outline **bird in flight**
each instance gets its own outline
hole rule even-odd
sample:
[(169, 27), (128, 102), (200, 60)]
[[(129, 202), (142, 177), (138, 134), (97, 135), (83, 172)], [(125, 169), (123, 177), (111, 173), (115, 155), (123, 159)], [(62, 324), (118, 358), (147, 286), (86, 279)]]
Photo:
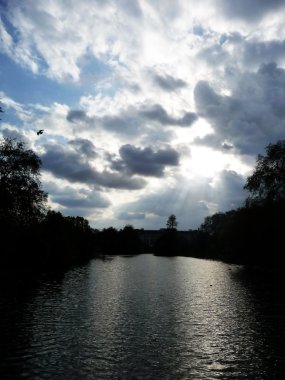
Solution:
[(40, 129), (37, 133), (37, 135), (43, 134), (42, 133), (45, 131), (41, 129), (41, 131)]

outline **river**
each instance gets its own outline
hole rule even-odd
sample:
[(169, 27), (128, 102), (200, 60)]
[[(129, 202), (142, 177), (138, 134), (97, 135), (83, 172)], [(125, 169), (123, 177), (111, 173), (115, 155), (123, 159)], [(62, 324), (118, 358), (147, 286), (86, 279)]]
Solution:
[(110, 256), (105, 259), (94, 259), (85, 265), (71, 269), (62, 275), (41, 275), (36, 281), (27, 279), (14, 288), (6, 281), (1, 293), (0, 334), (0, 379), (67, 379), (71, 380), (108, 379), (153, 379), (157, 380), (172, 379), (280, 379), (285, 377), (285, 306), (284, 287), (276, 275), (265, 272), (252, 273), (243, 267), (208, 260), (180, 257), (159, 257), (149, 254), (130, 257)]

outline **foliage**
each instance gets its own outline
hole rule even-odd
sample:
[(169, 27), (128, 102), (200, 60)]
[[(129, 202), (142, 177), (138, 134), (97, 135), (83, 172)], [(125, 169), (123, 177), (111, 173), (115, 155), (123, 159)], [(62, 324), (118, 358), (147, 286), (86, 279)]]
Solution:
[(118, 231), (118, 230), (112, 227), (106, 228), (98, 233), (99, 237), (99, 248), (101, 253), (114, 255), (119, 254), (132, 254), (130, 255), (141, 253), (142, 249), (142, 243), (139, 237), (138, 232), (134, 227), (130, 225), (126, 225), (124, 228)]
[(177, 230), (174, 228), (168, 228), (158, 239), (155, 244), (154, 249), (156, 255), (171, 256), (181, 253), (179, 249), (179, 243), (180, 241), (177, 234)]
[(176, 216), (173, 214), (171, 214), (168, 218), (166, 225), (168, 229), (175, 229), (177, 227), (178, 223), (176, 219)]
[(121, 253), (126, 254), (135, 254), (140, 253), (142, 244), (137, 231), (136, 231), (132, 225), (127, 225), (120, 231), (119, 235), (120, 239), (120, 243)]
[(40, 171), (41, 161), (33, 151), (25, 148), (25, 144), (14, 139), (7, 138), (3, 138), (0, 144), (0, 217), (1, 221), (7, 221), (18, 224), (27, 225), (41, 220), (45, 214), (46, 208), (47, 194), (41, 189), (40, 176)]
[(44, 221), (40, 224), (39, 229), (42, 240), (42, 245), (46, 247), (47, 260), (49, 265), (66, 266), (78, 262), (83, 261), (94, 254), (95, 248), (95, 236), (87, 220), (82, 217), (63, 216), (60, 212), (49, 210)]
[[(229, 211), (225, 213), (218, 213), (206, 218), (199, 230), (206, 234), (200, 243), (204, 243), (204, 257), (235, 263), (255, 265), (284, 267), (285, 263), (285, 257), (280, 249), (283, 245), (283, 233), (285, 225), (285, 201), (279, 201), (260, 203), (253, 203), (249, 206)], [(208, 235), (208, 241), (204, 238)]]
[(285, 140), (281, 140), (274, 144), (269, 144), (266, 148), (266, 156), (258, 155), (257, 160), (257, 164), (254, 173), (248, 178), (244, 188), (251, 193), (247, 201), (247, 205), (254, 203), (278, 201), (279, 200), (285, 199)]
[(224, 213), (220, 212), (216, 213), (211, 216), (206, 217), (204, 221), (201, 225), (199, 229), (201, 231), (211, 236), (214, 236), (221, 233), (226, 227), (228, 224), (231, 217), (236, 212), (234, 211), (230, 211), (226, 213)]

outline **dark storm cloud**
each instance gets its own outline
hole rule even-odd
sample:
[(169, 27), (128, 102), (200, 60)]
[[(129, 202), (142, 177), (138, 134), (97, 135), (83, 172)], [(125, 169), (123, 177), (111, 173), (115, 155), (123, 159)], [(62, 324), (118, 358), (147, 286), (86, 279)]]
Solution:
[(285, 0), (240, 0), (236, 1), (222, 0), (216, 0), (218, 7), (218, 9), (222, 12), (228, 17), (235, 19), (243, 19), (248, 22), (253, 22), (258, 20), (262, 18), (266, 14), (275, 11), (280, 10), (285, 4)]
[(91, 141), (87, 139), (83, 139), (79, 138), (77, 139), (76, 139), (69, 141), (69, 144), (71, 144), (77, 152), (89, 158), (93, 158), (96, 157), (95, 147)]
[(197, 117), (195, 113), (190, 112), (186, 112), (181, 118), (177, 118), (170, 116), (162, 106), (158, 104), (156, 104), (150, 107), (146, 107), (142, 108), (139, 112), (139, 115), (152, 121), (156, 121), (163, 125), (175, 125), (183, 127), (185, 127), (189, 126), (194, 123), (197, 119)]
[(256, 73), (243, 73), (229, 70), (227, 79), (232, 91), (231, 96), (223, 96), (215, 92), (208, 82), (204, 81), (199, 81), (195, 88), (194, 95), (197, 109), (200, 116), (208, 120), (216, 134), (212, 137), (207, 136), (199, 141), (214, 147), (218, 146), (222, 146), (224, 141), (236, 148), (243, 154), (257, 154), (270, 142), (284, 138), (285, 120), (285, 70), (277, 67), (275, 63), (269, 63), (261, 66)]
[(187, 86), (187, 83), (184, 81), (180, 79), (175, 78), (169, 75), (164, 75), (154, 74), (153, 77), (154, 82), (161, 88), (166, 91), (170, 91), (168, 92), (174, 91), (177, 89), (183, 88)]
[(82, 156), (75, 151), (65, 150), (62, 146), (56, 145), (46, 146), (47, 151), (40, 157), (43, 163), (43, 169), (50, 172), (57, 177), (73, 182), (83, 183), (111, 188), (130, 189), (139, 189), (145, 186), (145, 180), (138, 178), (130, 178), (126, 175), (122, 175), (104, 170), (105, 171), (99, 172), (92, 167), (90, 165), (87, 161), (82, 158)]
[(113, 160), (112, 164), (112, 168), (121, 172), (125, 172), (131, 174), (137, 174), (147, 176), (162, 177), (164, 174), (164, 170), (166, 166), (177, 166), (179, 162), (179, 155), (175, 150), (171, 148), (163, 149), (155, 151), (150, 147), (142, 148), (136, 147), (128, 144), (121, 147), (119, 151), (121, 159), (117, 160)]

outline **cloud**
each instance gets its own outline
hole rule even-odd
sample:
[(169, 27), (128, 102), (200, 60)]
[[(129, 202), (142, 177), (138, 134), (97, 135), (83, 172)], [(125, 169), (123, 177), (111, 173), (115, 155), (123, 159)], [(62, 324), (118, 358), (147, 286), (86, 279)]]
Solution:
[(122, 146), (119, 151), (121, 159), (115, 160), (112, 161), (112, 168), (118, 171), (127, 173), (131, 175), (136, 174), (146, 176), (162, 177), (164, 174), (164, 170), (166, 166), (177, 166), (179, 162), (179, 156), (177, 152), (172, 148), (160, 149), (155, 151), (150, 147), (142, 148), (136, 147), (128, 144)]
[(105, 170), (100, 172), (93, 168), (88, 162), (88, 161), (75, 151), (57, 144), (49, 145), (45, 145), (46, 152), (40, 156), (43, 164), (43, 170), (51, 172), (56, 177), (64, 179), (74, 183), (83, 183), (95, 186), (100, 186), (109, 188), (126, 189), (133, 190), (140, 189), (145, 186), (145, 181), (140, 178), (131, 178), (126, 175), (120, 175), (116, 173)]
[(140, 220), (144, 220), (145, 218), (145, 214), (143, 213), (138, 213), (140, 212), (135, 213), (129, 212), (123, 212), (118, 215), (118, 219), (128, 221)]
[(70, 139), (69, 144), (73, 146), (76, 151), (80, 154), (89, 158), (93, 158), (96, 157), (95, 147), (91, 141), (87, 139), (77, 138), (78, 139), (71, 140)]
[(3, 137), (11, 138), (14, 139), (18, 139), (16, 140), (27, 142), (27, 140), (22, 133), (19, 132), (13, 128), (7, 128), (0, 126), (0, 130)]
[(166, 91), (174, 91), (178, 89), (183, 88), (187, 86), (187, 83), (181, 79), (179, 79), (175, 78), (170, 75), (164, 74), (166, 75), (153, 74), (153, 79), (154, 83), (158, 85), (161, 88)]
[(130, 106), (126, 109), (121, 110), (120, 114), (112, 115), (97, 116), (91, 117), (87, 116), (86, 112), (82, 110), (70, 110), (67, 115), (66, 119), (71, 123), (78, 124), (87, 128), (92, 128), (101, 126), (101, 128), (110, 131), (123, 135), (136, 135), (141, 134), (141, 128), (146, 128), (145, 123), (158, 123), (163, 126), (169, 126), (190, 127), (197, 119), (197, 115), (192, 112), (185, 112), (183, 116), (177, 117), (170, 116), (164, 108), (158, 104), (153, 105), (146, 105), (134, 107), (135, 106)]
[(88, 129), (92, 129), (101, 127), (103, 129), (110, 132), (114, 132), (120, 135), (135, 135), (140, 133), (141, 120), (136, 118), (136, 113), (131, 107), (130, 109), (121, 111), (121, 114), (113, 115), (106, 114), (106, 115), (100, 117), (96, 116), (91, 117), (87, 116), (86, 112), (81, 110), (70, 110), (67, 115), (67, 120), (72, 123)]
[(191, 126), (197, 119), (197, 117), (195, 113), (190, 112), (186, 112), (182, 117), (178, 118), (177, 118), (170, 116), (162, 106), (158, 104), (154, 104), (156, 105), (144, 107), (139, 111), (139, 115), (152, 121), (156, 121), (163, 125), (173, 125), (177, 126), (186, 127)]
[(217, 204), (217, 210), (223, 212), (230, 210), (235, 209), (243, 205), (245, 199), (248, 194), (242, 189), (245, 184), (245, 178), (236, 172), (232, 170), (222, 170), (211, 182), (211, 191), (208, 193), (210, 194), (209, 201)]
[(108, 208), (110, 205), (110, 201), (97, 191), (92, 188), (74, 188), (70, 186), (60, 186), (53, 183), (49, 181), (44, 186), (49, 195), (49, 200), (53, 202), (54, 208), (66, 214), (64, 215), (89, 217), (93, 213), (99, 210)]
[(52, 196), (52, 200), (57, 203), (65, 207), (72, 208), (88, 209), (95, 208), (105, 208), (109, 206), (110, 202), (104, 198), (98, 193), (94, 193), (90, 195), (87, 196), (89, 197), (79, 197), (75, 195), (71, 196), (70, 194), (54, 195)]
[(138, 0), (134, 0), (130, 2), (129, 0), (118, 0), (117, 2), (120, 6), (123, 11), (128, 15), (135, 18), (136, 19), (140, 19), (142, 16), (142, 10), (141, 8)]
[(52, 188), (52, 193), (51, 200), (67, 208), (71, 209), (75, 209), (79, 208), (82, 209), (105, 208), (110, 205), (110, 201), (103, 197), (99, 192), (92, 189), (87, 190), (83, 189), (78, 190), (68, 186), (62, 187), (57, 187), (56, 188), (54, 184)]
[(285, 119), (285, 110), (283, 104), (283, 100), (285, 97), (285, 70), (279, 67), (274, 63), (268, 63), (260, 66), (257, 72), (253, 73), (247, 72), (240, 72), (236, 70), (227, 70), (226, 77), (231, 95), (227, 96), (219, 94), (215, 91), (207, 81), (199, 81), (196, 86), (194, 91), (195, 101), (199, 116), (205, 118), (211, 125), (214, 129), (215, 136), (210, 136), (197, 140), (211, 146), (215, 147), (224, 145), (225, 140), (232, 146), (237, 149), (243, 154), (257, 155), (269, 142), (273, 142), (284, 137)]
[(91, 119), (86, 115), (85, 111), (81, 110), (70, 110), (67, 115), (66, 120), (67, 118), (67, 121), (74, 123), (74, 122), (83, 121), (89, 122)]
[(257, 41), (251, 40), (253, 41), (248, 41), (243, 44), (241, 48), (243, 59), (245, 65), (260, 65), (260, 63), (265, 63), (278, 62), (283, 60), (285, 56), (285, 40), (281, 40)]
[(220, 43), (215, 43), (212, 45), (208, 47), (202, 49), (198, 52), (196, 57), (205, 61), (208, 65), (212, 67), (223, 66), (226, 64), (224, 63), (228, 61), (232, 58), (231, 57), (230, 53), (225, 49), (223, 45), (219, 42)]
[(285, 0), (244, 0), (234, 1), (222, 0), (218, 0), (217, 3), (218, 8), (222, 11), (225, 16), (235, 19), (242, 19), (248, 22), (254, 22), (260, 19), (267, 14), (281, 9), (285, 4)]

